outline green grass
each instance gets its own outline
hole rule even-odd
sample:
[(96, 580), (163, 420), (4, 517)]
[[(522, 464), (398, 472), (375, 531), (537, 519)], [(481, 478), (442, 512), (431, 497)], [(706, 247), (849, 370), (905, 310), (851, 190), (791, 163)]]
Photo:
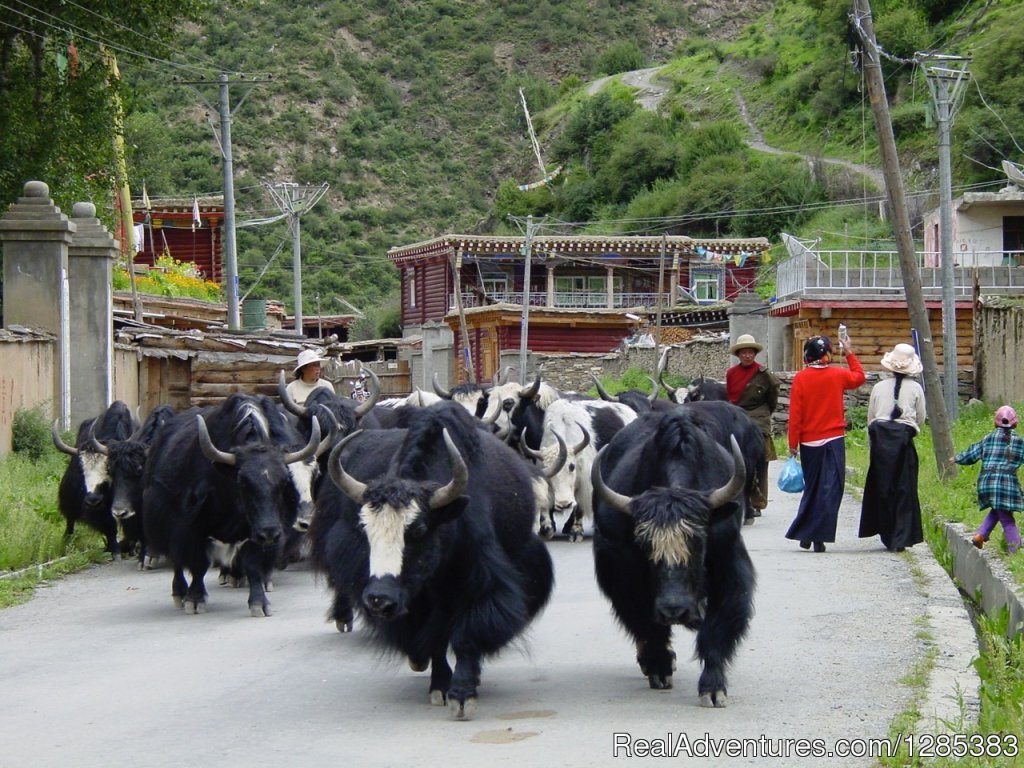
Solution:
[[(1013, 641), (1006, 638), (1006, 611), (1001, 616), (989, 617), (979, 613), (975, 623), (981, 653), (974, 663), (981, 679), (981, 713), (977, 724), (963, 722), (945, 724), (954, 733), (973, 734), (1024, 734), (1024, 641), (1019, 633)], [(939, 480), (931, 433), (926, 425), (916, 440), (921, 467), (919, 485), (926, 539), (939, 563), (949, 572), (952, 559), (943, 529), (944, 522), (959, 522), (973, 530), (984, 516), (977, 504), (975, 491), (979, 466), (960, 467), (956, 477), (944, 482)], [(955, 451), (962, 450), (991, 431), (993, 408), (982, 403), (962, 408), (952, 430)], [(903, 754), (882, 763), (892, 766), (915, 766), (926, 765), (977, 768), (992, 766), (1024, 766), (1024, 745), (1017, 756), (947, 758), (923, 761), (918, 757), (908, 758), (904, 744)], [(846, 449), (849, 489), (855, 492), (863, 484), (868, 464), (866, 429), (860, 428), (847, 432)], [(1018, 583), (1024, 583), (1024, 563), (1019, 556), (1008, 556), (1000, 527), (996, 529), (989, 544), (1004, 561)], [(891, 724), (890, 735), (911, 733), (916, 723), (917, 698)], [(931, 665), (936, 649), (932, 648), (906, 681), (918, 687), (922, 675)]]
[[(51, 448), (35, 461), (22, 454), (12, 454), (0, 461), (0, 574), (29, 570), (15, 578), (0, 579), (0, 608), (25, 601), (30, 597), (32, 588), (43, 578), (51, 578), (77, 569), (102, 555), (102, 537), (81, 525), (71, 540), (66, 542), (63, 535), (65, 525), (57, 506), (57, 487), (69, 459)], [(51, 562), (66, 555), (67, 559), (39, 570), (29, 568), (37, 564)]]

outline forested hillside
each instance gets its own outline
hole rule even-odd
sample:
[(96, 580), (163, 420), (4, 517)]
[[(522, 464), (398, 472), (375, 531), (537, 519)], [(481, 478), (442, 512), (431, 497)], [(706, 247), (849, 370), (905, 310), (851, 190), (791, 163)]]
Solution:
[[(790, 157), (753, 152), (746, 143), (759, 131), (772, 147), (877, 163), (875, 133), (860, 74), (851, 62), (850, 3), (833, 0), (632, 1), (340, 0), (278, 2), (269, 0), (105, 0), (89, 3), (11, 0), (0, 9), (0, 98), (0, 204), (13, 202), (26, 178), (44, 178), (63, 208), (86, 195), (111, 212), (110, 90), (98, 43), (116, 52), (121, 71), (129, 181), (136, 196), (145, 180), (150, 197), (216, 194), (222, 190), (214, 81), (222, 70), (231, 76), (233, 150), (239, 222), (277, 212), (262, 184), (278, 181), (331, 185), (326, 197), (302, 219), (303, 279), (307, 314), (316, 295), (324, 312), (341, 311), (340, 298), (379, 313), (393, 295), (397, 275), (386, 259), (387, 248), (453, 231), (493, 231), (511, 226), (506, 215), (529, 213), (621, 231), (771, 236), (805, 227), (886, 236), (885, 229), (848, 202), (878, 192), (857, 175)], [(1024, 7), (1012, 1), (889, 0), (873, 6), (897, 135), (911, 188), (927, 190), (935, 185), (935, 129), (927, 118), (929, 95), (920, 70), (909, 63), (916, 50), (973, 55), (971, 82), (954, 128), (954, 184), (996, 181), (1001, 158), (1020, 160), (1023, 137), (1012, 137), (1024, 114)], [(290, 237), (284, 221), (238, 233), (241, 292), (291, 300)], [(644, 111), (617, 80), (590, 97), (585, 84), (603, 75), (660, 64), (668, 92), (655, 112)], [(565, 169), (553, 185), (522, 194), (515, 185), (539, 178), (517, 89), (525, 91), (547, 167)]]

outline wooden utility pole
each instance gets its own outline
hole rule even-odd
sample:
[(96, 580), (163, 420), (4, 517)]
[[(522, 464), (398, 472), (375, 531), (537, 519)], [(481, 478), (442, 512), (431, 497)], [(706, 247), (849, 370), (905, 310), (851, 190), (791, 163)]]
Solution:
[[(454, 296), (460, 324), (460, 333), (462, 344), (462, 359), (465, 369), (468, 383), (476, 383), (475, 369), (473, 363), (470, 343), (461, 293), (461, 270), (464, 250), (460, 249), (456, 252), (453, 267), (453, 278)], [(500, 360), (496, 362), (500, 368)]]
[[(863, 43), (863, 53), (861, 59), (879, 141), (883, 171), (911, 322), (919, 334), (928, 416), (931, 425), (935, 457), (940, 478), (947, 479), (956, 476), (956, 466), (947, 462), (954, 454), (949, 421), (937, 365), (933, 339), (922, 288), (906, 203), (901, 172), (890, 118), (881, 66), (880, 53), (875, 37), (869, 0), (853, 0), (853, 21)], [(946, 354), (956, 354), (956, 350), (947, 350)]]

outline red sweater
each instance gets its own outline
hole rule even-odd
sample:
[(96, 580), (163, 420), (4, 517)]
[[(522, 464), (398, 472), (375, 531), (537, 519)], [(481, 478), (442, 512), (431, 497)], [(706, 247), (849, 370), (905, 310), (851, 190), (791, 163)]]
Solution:
[(845, 432), (845, 415), (843, 391), (856, 388), (865, 382), (865, 375), (862, 367), (855, 355), (847, 353), (846, 360), (850, 369), (830, 365), (826, 367), (807, 367), (795, 376), (791, 387), (788, 436), (789, 448), (793, 450), (803, 443), (843, 436)]

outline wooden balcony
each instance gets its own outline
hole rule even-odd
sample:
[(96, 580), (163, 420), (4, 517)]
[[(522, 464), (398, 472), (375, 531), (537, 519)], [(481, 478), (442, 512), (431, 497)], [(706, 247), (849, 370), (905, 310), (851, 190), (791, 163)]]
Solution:
[[(551, 297), (545, 292), (530, 292), (529, 297), (529, 306), (575, 309), (588, 309), (643, 308), (653, 310), (658, 307), (659, 293), (631, 292), (614, 293), (610, 301), (606, 292), (555, 292)], [(523, 292), (507, 292), (488, 294), (486, 300), (477, 293), (463, 292), (461, 296), (463, 307), (470, 308), (492, 303), (523, 304)], [(673, 304), (671, 295), (667, 292), (660, 295), (663, 308)], [(448, 297), (450, 311), (456, 310), (454, 293)]]

